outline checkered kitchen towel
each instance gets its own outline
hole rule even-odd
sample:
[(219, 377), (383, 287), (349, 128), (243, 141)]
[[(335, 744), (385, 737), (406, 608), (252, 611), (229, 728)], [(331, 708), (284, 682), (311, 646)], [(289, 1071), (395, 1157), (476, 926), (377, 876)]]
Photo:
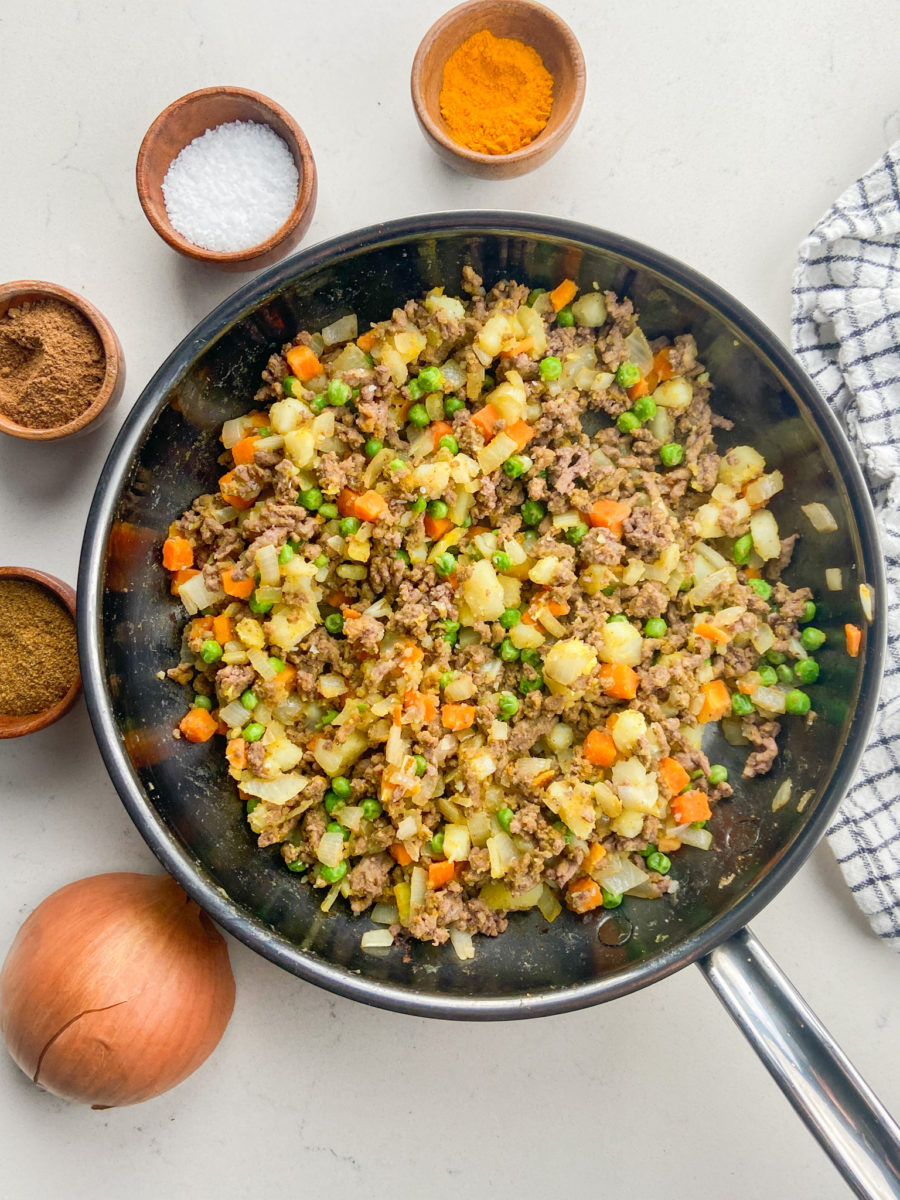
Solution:
[(802, 244), (793, 282), (792, 338), (794, 351), (847, 431), (873, 493), (881, 534), (890, 594), (875, 601), (888, 607), (888, 652), (880, 705), (872, 737), (856, 779), (829, 833), (830, 843), (852, 892), (876, 933), (900, 952), (900, 141), (832, 206)]

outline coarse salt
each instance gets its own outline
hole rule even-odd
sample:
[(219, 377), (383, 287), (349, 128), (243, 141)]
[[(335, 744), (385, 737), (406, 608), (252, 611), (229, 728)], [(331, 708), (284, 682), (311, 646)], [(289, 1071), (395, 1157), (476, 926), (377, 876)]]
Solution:
[(287, 222), (298, 196), (299, 177), (295, 162), (284, 140), (264, 123), (234, 121), (209, 130), (182, 149), (170, 165), (162, 186), (167, 215), (176, 231), (199, 247), (216, 252), (234, 252), (249, 249), (266, 240)]

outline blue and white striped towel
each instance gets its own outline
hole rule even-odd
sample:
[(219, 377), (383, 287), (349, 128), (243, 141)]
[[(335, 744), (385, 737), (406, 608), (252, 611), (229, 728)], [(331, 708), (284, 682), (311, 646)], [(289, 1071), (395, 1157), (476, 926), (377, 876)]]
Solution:
[(802, 244), (793, 282), (792, 338), (794, 351), (847, 431), (872, 491), (881, 533), (890, 594), (875, 601), (888, 607), (888, 652), (880, 705), (873, 734), (856, 779), (829, 832), (830, 843), (849, 886), (876, 933), (900, 952), (900, 141), (832, 206)]

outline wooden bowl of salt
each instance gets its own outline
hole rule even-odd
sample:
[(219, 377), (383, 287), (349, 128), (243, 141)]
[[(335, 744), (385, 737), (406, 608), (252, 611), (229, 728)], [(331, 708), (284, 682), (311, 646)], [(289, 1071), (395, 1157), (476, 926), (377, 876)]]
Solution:
[(136, 165), (137, 191), (144, 213), (160, 237), (181, 255), (231, 271), (250, 271), (276, 262), (298, 243), (312, 222), (317, 196), (317, 174), (312, 152), (303, 131), (290, 114), (271, 99), (255, 91), (229, 86), (201, 89), (175, 100), (153, 121), (142, 142)]

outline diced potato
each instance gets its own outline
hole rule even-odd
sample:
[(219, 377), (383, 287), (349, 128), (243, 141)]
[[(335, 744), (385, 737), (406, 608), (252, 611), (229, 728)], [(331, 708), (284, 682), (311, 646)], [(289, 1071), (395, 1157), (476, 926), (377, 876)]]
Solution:
[(417, 328), (410, 326), (393, 336), (394, 348), (406, 363), (411, 363), (415, 361), (428, 344), (425, 335)]
[(247, 648), (264, 649), (266, 642), (265, 635), (259, 622), (251, 618), (244, 618), (237, 625), (235, 631), (242, 644)]
[(671, 542), (663, 551), (655, 563), (648, 564), (645, 568), (644, 577), (649, 580), (665, 582), (679, 564), (681, 555), (680, 548), (676, 542)]
[[(468, 490), (474, 487), (480, 469), (476, 460), (464, 453), (459, 453), (450, 459), (450, 478), (462, 487)], [(429, 439), (432, 434), (428, 433)]]
[(592, 596), (599, 594), (602, 590), (615, 582), (616, 578), (610, 568), (601, 564), (594, 564), (585, 568), (580, 577), (580, 584), (587, 595)]
[(634, 667), (639, 665), (641, 661), (643, 639), (640, 631), (626, 621), (606, 622), (600, 631), (603, 644), (599, 652), (600, 659), (605, 662), (625, 664)]
[(617, 817), (613, 819), (611, 827), (615, 833), (624, 838), (635, 838), (640, 836), (642, 831), (644, 818), (642, 812), (631, 810), (625, 810)]
[(362, 754), (368, 746), (367, 735), (358, 730), (352, 730), (345, 742), (333, 746), (321, 739), (313, 747), (313, 756), (325, 772), (332, 777), (345, 772)]
[(286, 456), (299, 468), (307, 467), (312, 463), (315, 454), (316, 442), (311, 428), (305, 427), (285, 433), (284, 446)]
[(619, 714), (612, 731), (613, 740), (617, 749), (621, 753), (630, 753), (647, 731), (647, 726), (645, 718), (641, 712), (629, 709)]
[(601, 781), (593, 784), (594, 802), (604, 815), (609, 818), (615, 818), (623, 811), (622, 801), (607, 783)]
[(693, 389), (691, 381), (682, 377), (677, 377), (661, 382), (653, 394), (653, 398), (658, 407), (662, 407), (677, 411), (681, 411), (689, 407), (693, 397)]
[(612, 783), (625, 809), (642, 813), (657, 813), (659, 798), (657, 781), (654, 775), (648, 774), (643, 764), (638, 758), (617, 759), (612, 768)]
[(465, 861), (468, 857), (471, 846), (470, 832), (466, 824), (445, 824), (444, 849), (445, 857), (450, 861)]
[(694, 533), (698, 538), (705, 539), (724, 536), (724, 532), (719, 523), (719, 518), (721, 514), (721, 509), (717, 504), (709, 503), (701, 506), (695, 511), (691, 520)]
[(746, 501), (750, 506), (755, 507), (765, 504), (773, 496), (783, 489), (784, 483), (782, 474), (778, 469), (756, 479), (746, 487), (744, 494)]
[(478, 465), (483, 473), (487, 475), (500, 468), (507, 459), (517, 452), (519, 446), (506, 432), (500, 432), (485, 446), (477, 452)]
[(634, 558), (630, 558), (624, 571), (622, 577), (622, 583), (628, 587), (633, 586), (639, 582), (644, 576), (646, 571), (646, 564), (641, 560)]
[(765, 460), (753, 447), (741, 445), (732, 448), (721, 458), (718, 474), (719, 482), (733, 487), (738, 490), (751, 480), (760, 475), (765, 469)]
[(371, 547), (368, 540), (362, 540), (355, 538), (350, 538), (347, 542), (345, 550), (345, 556), (353, 562), (364, 563), (369, 561), (371, 551)]
[(607, 321), (607, 308), (605, 298), (601, 291), (591, 291), (584, 294), (572, 303), (571, 309), (578, 325), (586, 327), (599, 327)]
[(303, 750), (283, 737), (269, 747), (264, 760), (264, 770), (266, 774), (273, 774), (290, 771), (301, 762), (304, 754)]
[(532, 357), (540, 359), (545, 354), (547, 347), (547, 336), (543, 318), (529, 306), (523, 305), (517, 310), (516, 319), (525, 337), (531, 337), (533, 345)]
[(573, 745), (574, 733), (572, 726), (564, 722), (558, 722), (545, 737), (546, 744), (551, 751), (558, 754)]
[(755, 551), (765, 560), (776, 559), (780, 553), (780, 541), (777, 523), (773, 514), (767, 510), (757, 510), (750, 517), (750, 530)]
[(532, 582), (544, 586), (551, 584), (555, 578), (560, 565), (560, 558), (555, 555), (547, 555), (535, 563), (528, 572), (528, 577)]
[[(503, 878), (517, 858), (515, 846), (509, 835), (501, 831), (488, 838), (486, 844), (489, 854), (492, 878)], [(446, 852), (446, 834), (445, 836), (445, 854)]]
[(426, 497), (436, 499), (441, 497), (448, 487), (451, 476), (451, 463), (443, 461), (424, 463), (414, 468), (409, 479), (412, 487)]
[(310, 614), (302, 609), (297, 609), (286, 606), (276, 606), (265, 625), (265, 630), (271, 644), (285, 652), (292, 650), (312, 631), (316, 623)]
[(299, 428), (308, 415), (306, 407), (296, 398), (286, 398), (272, 404), (269, 412), (270, 426), (278, 434), (286, 434)]
[(508, 425), (524, 417), (526, 406), (526, 392), (524, 384), (518, 372), (509, 370), (504, 381), (489, 393), (486, 399), (498, 412)]
[(397, 350), (390, 346), (385, 346), (381, 353), (381, 364), (388, 368), (393, 382), (398, 387), (402, 386), (407, 380), (409, 376), (405, 358)]
[(521, 601), (521, 581), (505, 574), (501, 574), (499, 578), (503, 593), (504, 604), (506, 608), (513, 608), (518, 607)]
[(544, 659), (544, 674), (547, 679), (567, 687), (575, 683), (578, 679), (591, 673), (597, 665), (597, 651), (591, 646), (577, 638), (571, 638), (555, 643), (550, 649)]
[(527, 561), (527, 556), (521, 544), (513, 538), (504, 540), (503, 549), (508, 555), (513, 566), (520, 565)]
[(497, 620), (505, 608), (503, 588), (491, 562), (485, 558), (475, 564), (469, 576), (462, 585), (462, 593), (472, 612), (477, 620), (490, 621)]
[(498, 314), (488, 318), (475, 339), (475, 345), (492, 359), (500, 353), (504, 340), (508, 340), (511, 334), (509, 317)]
[(541, 646), (546, 640), (544, 634), (536, 627), (520, 622), (511, 629), (508, 635), (510, 640), (517, 649), (535, 649)]
[(426, 310), (433, 314), (441, 310), (450, 317), (462, 321), (465, 316), (465, 309), (463, 303), (460, 299), (440, 294), (440, 289), (435, 289), (426, 296), (425, 303)]
[(472, 676), (467, 673), (461, 673), (452, 679), (443, 692), (444, 698), (452, 703), (466, 700), (476, 694), (476, 688)]
[(473, 502), (473, 498), (472, 494), (462, 490), (459, 490), (449, 509), (449, 516), (455, 525), (462, 526), (464, 521)]
[(566, 793), (559, 802), (556, 811), (564, 823), (577, 837), (586, 838), (593, 832), (596, 822), (593, 787), (580, 781), (569, 787), (562, 785)]

